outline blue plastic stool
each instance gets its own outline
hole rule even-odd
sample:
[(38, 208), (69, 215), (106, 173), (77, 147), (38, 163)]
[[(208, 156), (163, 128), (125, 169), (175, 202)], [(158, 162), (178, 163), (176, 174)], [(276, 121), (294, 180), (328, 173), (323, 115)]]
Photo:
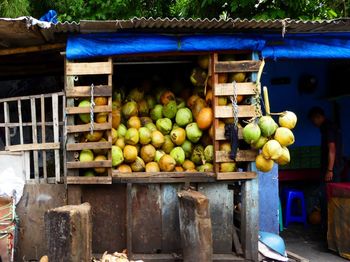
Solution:
[[(285, 227), (289, 227), (287, 226), (292, 222), (296, 222), (303, 223), (306, 228), (307, 226), (306, 209), (304, 196), (303, 192), (297, 190), (289, 189), (285, 191), (286, 202), (285, 213)], [(296, 200), (300, 201), (301, 210), (299, 209), (297, 205)]]

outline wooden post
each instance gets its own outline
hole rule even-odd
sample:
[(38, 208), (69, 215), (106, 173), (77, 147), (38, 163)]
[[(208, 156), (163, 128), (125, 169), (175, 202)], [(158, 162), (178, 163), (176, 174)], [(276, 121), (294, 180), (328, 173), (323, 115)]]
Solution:
[(189, 262), (196, 261), (207, 262), (212, 261), (213, 246), (212, 245), (212, 229), (209, 208), (209, 201), (206, 196), (196, 191), (189, 190), (187, 191), (182, 191), (178, 193), (179, 201), (179, 211), (180, 229), (183, 254), (183, 262)]
[(45, 217), (45, 231), (46, 235), (49, 261), (64, 262), (68, 261), (72, 262), (91, 261), (92, 253), (92, 226), (91, 207), (89, 203), (85, 203), (80, 205), (70, 205), (52, 209), (46, 212)]

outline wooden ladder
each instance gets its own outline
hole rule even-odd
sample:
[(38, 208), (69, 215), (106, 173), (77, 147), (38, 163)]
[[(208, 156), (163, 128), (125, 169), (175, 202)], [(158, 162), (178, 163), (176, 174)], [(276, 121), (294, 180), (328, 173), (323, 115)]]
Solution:
[[(249, 179), (256, 177), (256, 173), (247, 171), (243, 172), (220, 172), (220, 163), (229, 162), (254, 162), (257, 155), (257, 150), (242, 150), (238, 149), (235, 161), (231, 159), (228, 152), (220, 151), (220, 142), (227, 140), (225, 136), (225, 129), (219, 126), (220, 119), (234, 118), (232, 105), (218, 105), (219, 97), (224, 96), (229, 97), (234, 95), (234, 88), (232, 83), (218, 83), (219, 73), (237, 73), (242, 72), (247, 73), (258, 72), (260, 67), (261, 61), (248, 60), (238, 61), (219, 61), (217, 52), (211, 55), (211, 72), (213, 84), (213, 96), (214, 124), (214, 144), (215, 172), (218, 180), (226, 180)], [(242, 82), (240, 83), (236, 83), (236, 94), (246, 96), (256, 96), (256, 83), (252, 82)], [(256, 114), (256, 107), (251, 104), (245, 104), (243, 105), (238, 105), (238, 118), (244, 118), (248, 119), (254, 117)], [(238, 136), (241, 141), (242, 138), (242, 130), (240, 127), (238, 131)]]
[[(66, 180), (68, 184), (112, 184), (112, 157), (111, 153), (112, 143), (112, 137), (111, 133), (112, 125), (112, 86), (113, 62), (110, 57), (106, 62), (72, 62), (66, 61), (65, 66), (65, 75), (66, 109), (67, 120), (65, 127), (65, 132), (67, 136), (65, 143), (65, 170), (67, 174)], [(94, 123), (94, 131), (104, 131), (108, 132), (108, 140), (105, 142), (88, 142), (82, 143), (76, 141), (80, 133), (86, 132), (90, 132), (90, 124), (80, 124), (75, 122), (75, 115), (83, 113), (90, 113), (90, 107), (79, 107), (75, 105), (74, 100), (84, 98), (91, 99), (91, 85), (83, 86), (75, 85), (75, 77), (93, 77), (98, 76), (106, 77), (105, 85), (94, 85), (94, 97), (102, 96), (108, 98), (108, 104), (104, 106), (94, 106), (94, 113), (108, 113), (107, 123)], [(80, 151), (86, 149), (104, 149), (108, 150), (107, 160), (86, 162), (76, 161)], [(97, 167), (104, 167), (108, 169), (108, 176), (83, 177), (79, 177), (79, 169), (99, 168)]]

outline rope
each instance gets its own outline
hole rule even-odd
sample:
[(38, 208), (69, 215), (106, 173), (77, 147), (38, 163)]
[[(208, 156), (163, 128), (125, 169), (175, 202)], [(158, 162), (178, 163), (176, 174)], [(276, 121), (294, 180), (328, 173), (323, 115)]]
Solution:
[[(5, 223), (5, 224), (9, 223), (6, 221), (11, 220), (12, 220), (12, 216), (13, 216), (12, 212), (8, 212), (10, 213), (4, 214), (4, 215), (0, 217), (0, 225)], [(6, 205), (0, 207), (0, 211), (7, 209), (12, 209), (12, 203), (10, 203)]]
[(238, 127), (238, 107), (237, 100), (236, 85), (236, 81), (234, 81), (232, 82), (233, 86), (233, 96), (230, 96), (230, 99), (232, 104), (234, 120), (234, 126), (237, 127)]
[(95, 105), (94, 100), (94, 84), (91, 84), (91, 88), (90, 90), (91, 94), (90, 111), (90, 133), (93, 134), (94, 126), (94, 109)]

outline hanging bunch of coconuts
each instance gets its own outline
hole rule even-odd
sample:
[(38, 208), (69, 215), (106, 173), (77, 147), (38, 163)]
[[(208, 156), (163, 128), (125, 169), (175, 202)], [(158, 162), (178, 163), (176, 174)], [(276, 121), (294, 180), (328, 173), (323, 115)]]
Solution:
[[(267, 88), (265, 86), (263, 90), (264, 97), (266, 116), (261, 115), (252, 119), (243, 129), (243, 137), (246, 143), (250, 144), (252, 148), (260, 150), (260, 154), (256, 157), (256, 166), (259, 171), (265, 172), (269, 172), (273, 167), (274, 162), (280, 165), (287, 165), (290, 161), (290, 154), (287, 147), (293, 144), (295, 140), (292, 130), (296, 125), (297, 121), (297, 117), (294, 112), (288, 111), (274, 114), (270, 113), (269, 101)], [(278, 125), (273, 118), (273, 114), (278, 116)]]

